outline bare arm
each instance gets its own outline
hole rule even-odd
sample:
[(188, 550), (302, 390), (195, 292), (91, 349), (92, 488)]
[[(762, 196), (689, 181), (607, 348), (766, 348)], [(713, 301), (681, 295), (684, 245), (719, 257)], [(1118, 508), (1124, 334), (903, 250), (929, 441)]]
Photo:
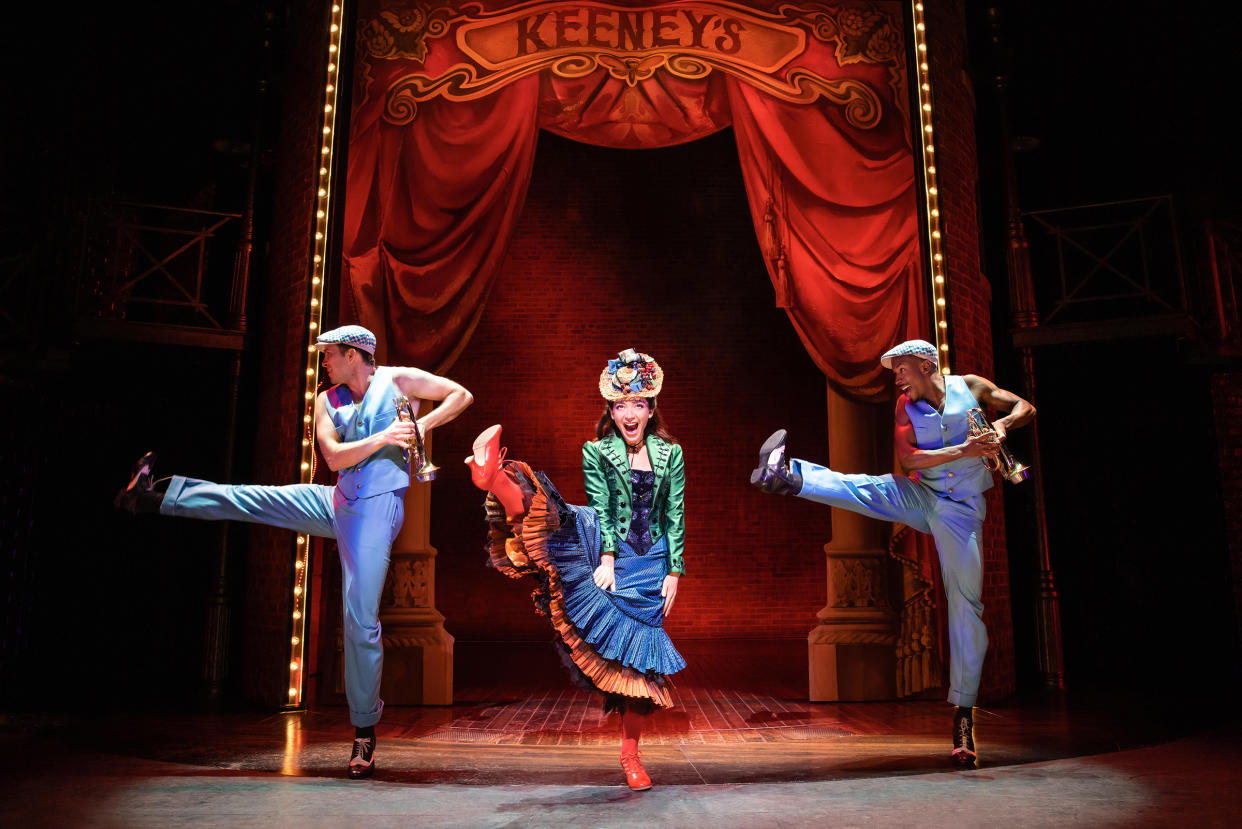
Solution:
[(917, 447), (913, 426), (905, 409), (906, 401), (905, 395), (899, 395), (895, 413), (895, 450), (902, 468), (909, 472), (930, 468), (952, 461), (968, 457), (981, 457), (986, 454), (994, 454), (998, 451), (999, 441), (992, 434), (969, 437), (965, 443), (938, 449), (921, 449)]
[(964, 375), (963, 377), (975, 398), (983, 405), (1008, 413), (992, 422), (1001, 440), (1005, 439), (1008, 430), (1028, 424), (1035, 417), (1036, 409), (1032, 404), (1014, 393), (996, 386), (992, 381), (977, 375)]
[(317, 396), (315, 419), (317, 441), (329, 468), (335, 472), (358, 464), (386, 445), (393, 445), (405, 448), (413, 438), (413, 427), (408, 421), (395, 420), (383, 431), (357, 441), (347, 442), (340, 441), (334, 424), (327, 410), (325, 391)]
[(396, 384), (403, 394), (413, 399), (439, 401), (441, 404), (428, 413), (418, 418), (418, 424), (424, 434), (429, 430), (453, 420), (473, 402), (473, 396), (461, 385), (447, 378), (435, 375), (417, 368), (403, 367), (392, 368)]

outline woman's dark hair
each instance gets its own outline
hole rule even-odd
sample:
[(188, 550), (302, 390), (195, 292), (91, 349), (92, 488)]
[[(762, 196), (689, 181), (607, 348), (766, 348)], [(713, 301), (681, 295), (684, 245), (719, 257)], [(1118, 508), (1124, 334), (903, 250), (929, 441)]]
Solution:
[(342, 356), (347, 356), (348, 351), (356, 351), (363, 362), (369, 366), (375, 366), (375, 360), (374, 355), (364, 350), (345, 344), (337, 344)]
[[(667, 431), (656, 405), (656, 397), (642, 398), (647, 400), (651, 412), (646, 429), (645, 434), (653, 434), (668, 443), (679, 444), (678, 440)], [(602, 439), (608, 435), (618, 433), (611, 415), (612, 408), (615, 401), (606, 401), (604, 411), (596, 426), (596, 439)]]

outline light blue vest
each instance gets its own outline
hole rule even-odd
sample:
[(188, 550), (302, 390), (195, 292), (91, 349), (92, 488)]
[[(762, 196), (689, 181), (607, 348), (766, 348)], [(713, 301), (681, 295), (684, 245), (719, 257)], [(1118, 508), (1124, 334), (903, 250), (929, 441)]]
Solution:
[[(383, 431), (397, 418), (397, 412), (392, 398), (402, 395), (393, 380), (392, 369), (378, 365), (361, 403), (356, 404), (348, 387), (343, 384), (332, 387), (326, 394), (327, 410), (336, 428), (338, 438), (343, 442), (353, 442)], [(368, 497), (406, 489), (410, 482), (408, 465), (398, 447), (389, 445), (382, 448), (354, 466), (339, 471), (337, 487), (343, 496), (350, 499)]]
[[(968, 411), (980, 405), (961, 376), (948, 375), (944, 377), (946, 394), (942, 414), (923, 400), (906, 403), (906, 410), (914, 429), (916, 444), (919, 449), (938, 449), (965, 443), (969, 434)], [(961, 458), (950, 462), (919, 471), (919, 480), (938, 493), (953, 500), (964, 501), (991, 488), (994, 482), (992, 475), (984, 466), (980, 458)]]

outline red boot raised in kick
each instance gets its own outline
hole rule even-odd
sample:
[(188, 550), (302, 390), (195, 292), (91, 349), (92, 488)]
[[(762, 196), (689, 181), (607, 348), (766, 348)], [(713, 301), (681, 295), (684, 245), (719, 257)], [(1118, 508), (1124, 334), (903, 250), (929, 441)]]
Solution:
[(525, 513), (526, 509), (521, 488), (505, 471), (502, 465), (506, 452), (499, 444), (502, 427), (494, 424), (477, 437), (473, 445), (473, 455), (465, 459), (465, 463), (470, 467), (472, 482), (479, 488), (494, 494), (505, 509), (506, 516), (511, 522), (520, 519)]

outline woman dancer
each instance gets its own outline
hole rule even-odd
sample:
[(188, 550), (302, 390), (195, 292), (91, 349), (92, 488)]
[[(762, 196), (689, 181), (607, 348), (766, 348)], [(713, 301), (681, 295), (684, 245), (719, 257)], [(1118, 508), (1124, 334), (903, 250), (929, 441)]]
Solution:
[(639, 792), (653, 785), (640, 760), (638, 744), (645, 721), (655, 709), (672, 707), (667, 676), (686, 666), (661, 624), (673, 605), (684, 566), (684, 471), (681, 447), (665, 430), (655, 404), (663, 383), (663, 371), (650, 356), (628, 349), (607, 363), (598, 387), (606, 403), (593, 440), (583, 445), (583, 470), (589, 507), (567, 505), (547, 477), (520, 461), (506, 460), (499, 445), (501, 426), (492, 426), (478, 437), (468, 463), (475, 484), (491, 493), (486, 500), (490, 564), (511, 578), (533, 575), (539, 584), (533, 595), (537, 611), (549, 618), (571, 670), (580, 681), (603, 694), (605, 710), (620, 712), (622, 725), (621, 764), (629, 788)]

